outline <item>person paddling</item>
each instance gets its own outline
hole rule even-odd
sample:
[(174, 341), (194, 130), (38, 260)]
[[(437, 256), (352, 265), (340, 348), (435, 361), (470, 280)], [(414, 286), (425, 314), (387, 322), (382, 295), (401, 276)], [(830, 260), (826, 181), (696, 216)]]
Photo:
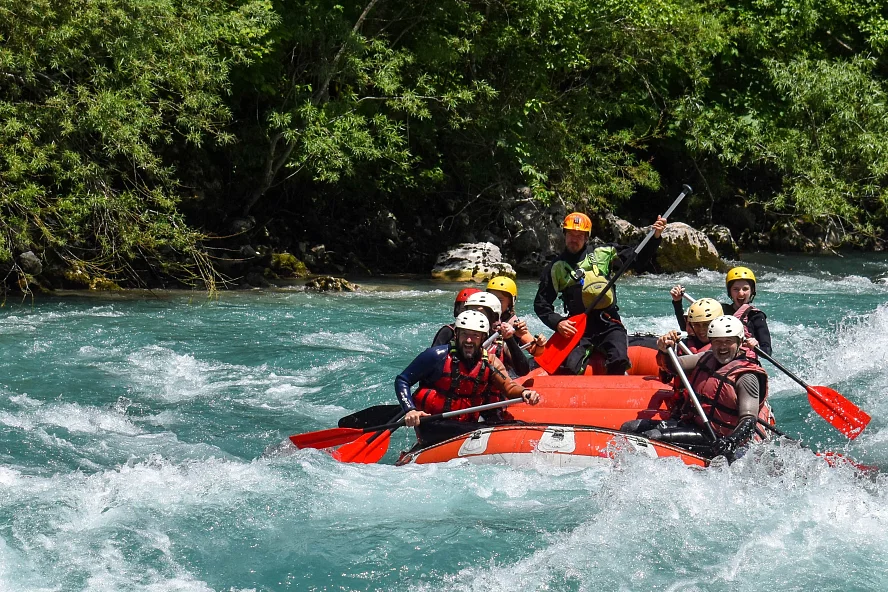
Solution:
[(711, 298), (701, 298), (689, 306), (686, 328), (688, 335), (685, 343), (693, 354), (705, 351), (710, 348), (710, 339), (708, 335), (709, 326), (714, 319), (724, 315), (722, 304)]
[[(562, 226), (565, 243), (565, 250), (543, 270), (534, 303), (534, 310), (543, 323), (568, 339), (578, 331), (568, 317), (583, 314), (607, 286), (609, 280), (633, 255), (635, 247), (613, 244), (590, 248), (588, 244), (592, 228), (592, 220), (583, 213), (573, 212), (564, 219)], [(583, 338), (562, 363), (559, 372), (579, 374), (584, 371), (590, 353), (595, 350), (604, 352), (607, 374), (624, 374), (631, 366), (628, 355), (628, 335), (619, 315), (614, 286), (587, 316), (588, 320)], [(658, 248), (667, 220), (659, 215), (653, 226), (653, 237), (638, 254), (633, 264), (636, 269), (649, 261)], [(567, 316), (555, 312), (555, 300), (560, 296)]]
[(500, 317), (500, 323), (509, 325), (514, 331), (517, 342), (523, 347), (527, 347), (527, 352), (534, 356), (539, 356), (543, 352), (547, 339), (541, 335), (533, 336), (528, 329), (526, 322), (518, 318), (515, 309), (517, 305), (518, 291), (517, 285), (511, 278), (504, 276), (496, 276), (489, 281), (486, 288), (487, 292), (492, 294), (499, 299), (502, 311)]
[(484, 314), (488, 318), (492, 340), (488, 340), (487, 348), (490, 353), (500, 360), (513, 377), (523, 376), (530, 371), (529, 363), (522, 350), (520, 345), (515, 336), (515, 331), (511, 325), (500, 321), (502, 311), (499, 299), (492, 294), (485, 292), (480, 292), (470, 296), (466, 303), (466, 310), (476, 310)]
[(731, 304), (723, 305), (724, 312), (738, 318), (745, 325), (749, 348), (757, 346), (767, 354), (772, 355), (771, 335), (766, 320), (766, 314), (751, 304), (756, 296), (756, 277), (748, 267), (734, 267), (727, 272), (726, 279), (726, 287), (728, 295), (732, 300)]
[[(773, 416), (767, 403), (768, 389), (768, 375), (745, 345), (744, 328), (740, 320), (727, 314), (713, 319), (707, 331), (712, 347), (704, 352), (676, 358), (684, 371), (690, 372), (689, 381), (697, 396), (717, 438), (715, 442), (711, 441), (707, 425), (691, 403), (686, 400), (676, 411), (676, 418), (660, 422), (649, 420), (634, 420), (621, 426), (624, 431), (641, 432), (645, 437), (678, 444), (688, 444), (696, 446), (709, 446), (712, 456), (723, 455), (732, 460), (738, 456), (737, 451), (755, 438), (764, 439), (768, 435), (757, 426), (757, 417), (773, 425)], [(679, 371), (665, 355), (666, 350), (674, 346), (679, 340), (678, 332), (672, 331), (658, 338), (658, 365), (676, 375)]]
[[(490, 326), (485, 314), (468, 309), (457, 317), (455, 325), (455, 341), (451, 344), (429, 348), (416, 357), (395, 379), (395, 389), (398, 400), (405, 414), (405, 425), (416, 428), (419, 444), (426, 446), (478, 429), (479, 413), (467, 414), (454, 419), (419, 424), (422, 416), (463, 409), (515, 397), (522, 397), (528, 404), (535, 405), (541, 400), (539, 394), (518, 384), (508, 376), (501, 362), (481, 347), (488, 335)], [(486, 422), (504, 420), (504, 412), (493, 411), (483, 416)], [(419, 389), (411, 395), (411, 387), (419, 382)]]
[[(465, 303), (471, 295), (481, 292), (481, 289), (469, 287), (463, 289), (458, 293), (454, 302), (453, 314), (454, 320), (465, 308)], [(433, 339), (432, 346), (447, 344), (453, 340), (454, 336), (454, 324), (453, 323), (442, 326)]]

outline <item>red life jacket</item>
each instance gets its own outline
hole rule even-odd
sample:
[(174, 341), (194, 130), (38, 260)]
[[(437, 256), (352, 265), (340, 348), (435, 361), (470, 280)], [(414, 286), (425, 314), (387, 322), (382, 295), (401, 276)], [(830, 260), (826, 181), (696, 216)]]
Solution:
[[(767, 374), (763, 368), (747, 355), (753, 352), (743, 347), (735, 359), (722, 366), (711, 352), (704, 353), (689, 377), (690, 382), (697, 394), (703, 409), (717, 435), (722, 436), (730, 434), (739, 422), (736, 382), (740, 375), (746, 373), (753, 373), (757, 375), (760, 384), (759, 411), (760, 416), (768, 394)], [(681, 419), (702, 425), (702, 420), (695, 411), (688, 410)]]
[[(441, 377), (430, 385), (423, 385), (416, 392), (413, 398), (417, 409), (432, 414), (454, 411), (488, 403), (489, 383), (492, 372), (487, 352), (483, 352), (480, 361), (467, 373), (462, 362), (456, 357), (456, 349), (452, 348), (444, 363)], [(480, 413), (472, 413), (458, 416), (452, 419), (464, 422), (478, 422)]]

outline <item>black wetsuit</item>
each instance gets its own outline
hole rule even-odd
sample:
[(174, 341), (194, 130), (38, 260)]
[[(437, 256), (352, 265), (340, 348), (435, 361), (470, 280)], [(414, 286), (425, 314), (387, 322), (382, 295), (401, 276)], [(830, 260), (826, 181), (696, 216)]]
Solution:
[[(768, 355), (772, 355), (772, 344), (770, 332), (767, 323), (765, 313), (758, 308), (748, 313), (744, 322), (752, 337), (758, 341), (758, 347), (762, 349)], [(722, 304), (723, 310), (725, 315), (733, 315), (736, 310), (733, 304)]]
[[(609, 374), (622, 374), (631, 366), (628, 356), (627, 332), (621, 321), (616, 300), (616, 286), (614, 286), (614, 304), (603, 310), (594, 310), (589, 313), (584, 337), (563, 363), (561, 369), (565, 373), (578, 374), (583, 372), (589, 353), (595, 349), (605, 354), (605, 365)], [(535, 313), (548, 327), (556, 331), (559, 322), (575, 315), (585, 312), (586, 307), (582, 299), (582, 287), (578, 284), (570, 285), (559, 293), (553, 280), (552, 269), (557, 262), (564, 261), (575, 268), (595, 248), (588, 245), (576, 255), (565, 250), (543, 270), (534, 303)], [(611, 262), (607, 277), (613, 277), (630, 257), (636, 246), (609, 244), (603, 248), (612, 247), (617, 251), (616, 257)], [(649, 262), (659, 245), (661, 240), (653, 236), (632, 264), (635, 269), (643, 268)], [(566, 316), (555, 311), (555, 301), (561, 295)]]

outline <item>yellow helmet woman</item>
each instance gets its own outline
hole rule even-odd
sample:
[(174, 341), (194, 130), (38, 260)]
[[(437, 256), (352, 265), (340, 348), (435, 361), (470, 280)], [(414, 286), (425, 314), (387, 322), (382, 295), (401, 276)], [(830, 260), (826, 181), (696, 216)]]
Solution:
[(743, 280), (750, 282), (751, 288), (751, 294), (750, 303), (756, 294), (756, 279), (754, 273), (747, 267), (738, 266), (729, 270), (726, 276), (726, 288), (728, 296), (731, 297), (731, 286), (734, 281)]

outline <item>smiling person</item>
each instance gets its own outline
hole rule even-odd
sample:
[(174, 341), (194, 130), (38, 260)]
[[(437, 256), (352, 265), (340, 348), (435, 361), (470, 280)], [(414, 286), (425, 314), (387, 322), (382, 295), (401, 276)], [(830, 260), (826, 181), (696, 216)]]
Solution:
[[(737, 317), (723, 315), (712, 320), (707, 331), (711, 347), (707, 351), (677, 358), (683, 370), (690, 373), (688, 378), (718, 439), (711, 447), (712, 456), (723, 455), (732, 461), (737, 451), (755, 437), (766, 438), (766, 433), (757, 426), (757, 417), (770, 422), (770, 407), (766, 401), (768, 393), (768, 375), (745, 345), (744, 327)], [(645, 437), (680, 444), (706, 445), (711, 443), (706, 426), (690, 400), (686, 398), (677, 410), (676, 419), (655, 423), (651, 420), (636, 420), (623, 425), (624, 431), (640, 431)], [(678, 332), (671, 331), (658, 339), (658, 362), (663, 369), (673, 373), (678, 372), (664, 352), (676, 344), (679, 337)]]
[[(565, 244), (565, 250), (543, 270), (534, 303), (534, 310), (543, 323), (565, 337), (572, 337), (578, 330), (569, 317), (584, 313), (633, 253), (635, 246), (611, 244), (590, 248), (588, 244), (592, 228), (592, 221), (585, 213), (573, 212), (564, 219), (562, 226)], [(582, 374), (592, 351), (604, 352), (607, 374), (624, 374), (631, 366), (628, 355), (628, 335), (619, 315), (614, 285), (598, 302), (595, 309), (589, 311), (584, 337), (563, 363), (559, 372)], [(638, 254), (632, 267), (638, 268), (644, 266), (656, 251), (667, 220), (659, 216), (653, 225), (654, 231), (653, 237)], [(555, 300), (561, 297), (565, 315), (555, 311)]]
[(747, 343), (750, 348), (757, 346), (770, 355), (772, 351), (771, 337), (764, 312), (751, 304), (756, 295), (756, 278), (752, 271), (745, 267), (734, 267), (727, 272), (726, 279), (726, 287), (728, 295), (732, 300), (731, 304), (723, 305), (724, 312), (738, 318), (743, 324), (746, 329)]
[(712, 321), (724, 314), (722, 305), (712, 298), (700, 298), (689, 307), (686, 326), (688, 337), (686, 343), (693, 354), (708, 350), (711, 346), (708, 331)]
[[(521, 397), (532, 406), (539, 402), (539, 394), (518, 384), (508, 376), (501, 361), (481, 348), (491, 328), (487, 316), (477, 310), (466, 310), (457, 317), (455, 324), (455, 340), (450, 344), (429, 348), (416, 357), (406, 369), (398, 375), (395, 381), (396, 394), (402, 408), (406, 413), (404, 419), (407, 426), (416, 428), (418, 441), (424, 447), (480, 428), (479, 417), (483, 417), (488, 422), (502, 421), (507, 417), (502, 410), (491, 410), (482, 415), (475, 413), (461, 415), (452, 419), (420, 424), (422, 416), (464, 409), (510, 398)], [(411, 394), (411, 387), (419, 382), (418, 391)]]

